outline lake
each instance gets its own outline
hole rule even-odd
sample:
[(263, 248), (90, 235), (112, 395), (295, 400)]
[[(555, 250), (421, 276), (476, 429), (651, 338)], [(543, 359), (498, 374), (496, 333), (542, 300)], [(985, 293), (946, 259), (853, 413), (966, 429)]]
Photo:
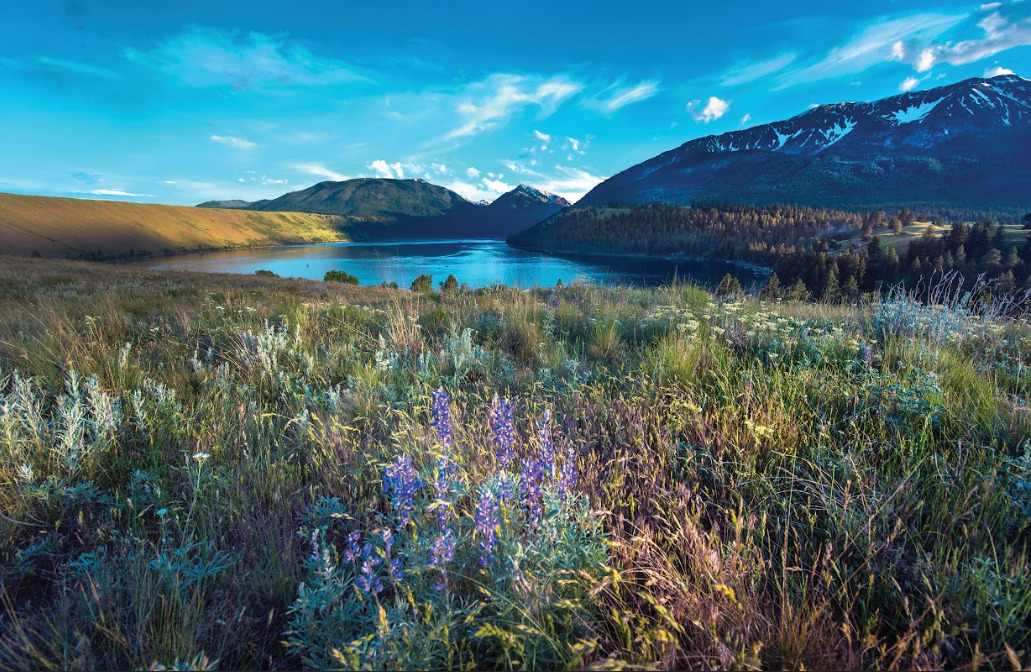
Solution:
[(665, 283), (677, 276), (714, 287), (727, 272), (737, 277), (746, 288), (757, 280), (750, 268), (717, 260), (563, 255), (557, 256), (516, 249), (499, 240), (443, 240), (305, 245), (194, 253), (134, 262), (153, 269), (251, 274), (260, 269), (269, 270), (280, 276), (321, 280), (328, 270), (341, 270), (356, 276), (362, 285), (377, 285), (383, 282), (396, 282), (401, 287), (408, 288), (413, 279), (422, 274), (432, 274), (435, 285), (451, 274), (472, 288), (501, 284), (525, 288), (554, 285), (560, 279), (567, 284), (574, 281), (588, 281), (603, 285), (626, 284), (653, 286)]

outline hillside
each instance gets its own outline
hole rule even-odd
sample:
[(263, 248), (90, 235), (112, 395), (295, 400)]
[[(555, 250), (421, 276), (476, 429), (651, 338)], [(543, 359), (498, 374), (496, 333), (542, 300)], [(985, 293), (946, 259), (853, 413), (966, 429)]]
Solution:
[(343, 231), (344, 221), (338, 217), (308, 214), (209, 209), (165, 205), (20, 195), (0, 193), (0, 254), (29, 255), (36, 252), (45, 257), (102, 258), (215, 248), (340, 241), (349, 239)]
[(473, 203), (447, 188), (416, 179), (359, 178), (345, 181), (328, 181), (272, 199), (249, 202), (239, 200), (211, 201), (199, 204), (199, 208), (225, 208), (270, 211), (318, 213), (347, 217), (350, 234), (357, 239), (422, 238), (457, 238), (468, 237), (503, 238), (538, 222), (571, 204), (563, 198), (522, 184), (488, 204)]
[(872, 102), (825, 104), (783, 121), (696, 139), (630, 168), (597, 185), (576, 206), (600, 206), (615, 203), (667, 202), (685, 204), (699, 199), (755, 203), (784, 202), (824, 207), (879, 208), (987, 209), (1015, 214), (1031, 209), (1031, 177), (1027, 157), (1031, 155), (1031, 81), (1012, 75), (972, 79), (948, 86), (898, 95)]
[(349, 231), (355, 239), (370, 240), (393, 238), (413, 238), (486, 237), (492, 235), (486, 222), (481, 216), (481, 208), (448, 189), (419, 180), (402, 180), (371, 178), (322, 182), (305, 189), (285, 194), (276, 198), (251, 202), (243, 206), (233, 205), (256, 211), (299, 212), (341, 216), (347, 218)]

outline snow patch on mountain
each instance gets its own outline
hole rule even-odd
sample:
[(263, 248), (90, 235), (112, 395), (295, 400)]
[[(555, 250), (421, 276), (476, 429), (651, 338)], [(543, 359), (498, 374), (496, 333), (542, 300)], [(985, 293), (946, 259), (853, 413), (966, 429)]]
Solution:
[(944, 97), (935, 100), (921, 103), (917, 105), (913, 105), (893, 113), (892, 115), (897, 123), (900, 124), (919, 122), (925, 117), (938, 105), (944, 100)]

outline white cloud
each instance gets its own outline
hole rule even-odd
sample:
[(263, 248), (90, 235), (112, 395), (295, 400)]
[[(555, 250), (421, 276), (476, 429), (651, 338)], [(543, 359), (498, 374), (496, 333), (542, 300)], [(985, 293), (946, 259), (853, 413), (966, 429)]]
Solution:
[(695, 120), (706, 123), (719, 119), (727, 112), (730, 106), (730, 101), (723, 100), (715, 96), (711, 96), (703, 107), (699, 108), (701, 101), (697, 100), (692, 101), (687, 104), (687, 109)]
[(404, 179), (406, 174), (419, 174), (424, 172), (425, 168), (422, 164), (394, 162), (396, 163), (389, 163), (381, 159), (377, 159), (366, 166), (376, 173), (377, 177), (389, 179)]
[(610, 87), (611, 94), (605, 99), (592, 99), (584, 102), (587, 107), (606, 113), (612, 113), (628, 105), (654, 97), (658, 92), (659, 81), (644, 81), (632, 87), (622, 87), (616, 86)]
[(482, 173), (474, 167), (469, 167), (466, 171), (467, 176), (474, 179), (478, 177)]
[(335, 181), (345, 181), (353, 178), (328, 169), (323, 164), (313, 163), (306, 163), (302, 164), (294, 164), (293, 168), (301, 172), (319, 177), (323, 177)]
[(503, 125), (514, 114), (528, 107), (539, 107), (538, 117), (550, 116), (567, 99), (581, 90), (582, 85), (560, 76), (543, 79), (535, 77), (507, 74), (495, 74), (482, 81), (469, 86), (457, 106), (457, 111), (464, 119), (464, 123), (445, 135), (441, 140), (450, 140), (474, 135)]
[(177, 184), (177, 181), (173, 180), (162, 180), (161, 183), (164, 184), (173, 185)]
[(1004, 75), (1015, 75), (1014, 71), (1001, 67), (997, 66), (990, 68), (986, 69), (984, 73), (984, 77), (989, 78)]
[(437, 174), (445, 175), (449, 174), (449, 170), (445, 164), (432, 163), (431, 166), (434, 172), (439, 173)]
[(389, 164), (385, 161), (380, 159), (370, 163), (367, 167), (375, 172), (378, 177), (402, 179), (404, 175), (404, 171), (403, 166), (399, 163)]
[(980, 5), (979, 9), (982, 11), (988, 11), (996, 9), (1002, 6), (1002, 2), (991, 2)]
[(751, 120), (751, 116), (750, 113), (746, 113), (742, 118), (740, 124), (743, 126), (747, 124)]
[(899, 90), (903, 92), (909, 91), (911, 90), (920, 84), (921, 80), (915, 77), (908, 77), (900, 83)]
[(131, 193), (120, 189), (97, 189), (89, 192), (94, 195), (107, 195), (112, 196), (135, 197), (151, 196), (148, 194)]
[(796, 55), (792, 53), (787, 53), (766, 60), (743, 64), (739, 64), (729, 69), (724, 74), (720, 83), (724, 86), (735, 86), (752, 82), (782, 70), (795, 60)]
[(230, 86), (238, 90), (259, 89), (276, 89), (303, 86), (334, 85), (366, 79), (350, 65), (334, 59), (318, 57), (298, 44), (287, 44), (284, 37), (266, 35), (256, 32), (241, 33), (193, 26), (176, 36), (163, 41), (153, 50), (144, 52), (129, 48), (123, 49), (123, 56), (129, 60), (171, 76), (188, 86), (207, 87)]
[(599, 175), (594, 175), (582, 169), (559, 166), (555, 166), (560, 175), (541, 181), (539, 188), (559, 195), (574, 203), (581, 198), (589, 191), (607, 178)]
[(548, 143), (552, 141), (552, 136), (541, 132), (541, 131), (534, 129), (533, 132), (536, 138), (544, 143)]
[(993, 56), (998, 53), (1016, 47), (1031, 45), (1031, 17), (1025, 17), (1012, 22), (998, 12), (994, 12), (977, 23), (984, 33), (983, 37), (954, 43), (950, 42), (931, 46), (922, 50), (913, 66), (919, 72), (926, 72), (939, 63), (947, 63), (953, 65), (963, 65)]
[(481, 182), (487, 190), (501, 194), (510, 191), (515, 188), (515, 185), (508, 184), (499, 180), (492, 180), (484, 177)]
[(239, 149), (252, 149), (256, 147), (256, 143), (243, 139), (231, 136), (210, 135), (209, 138), (213, 141), (222, 144), (226, 144)]
[(489, 202), (494, 200), (503, 193), (510, 191), (513, 187), (503, 182), (484, 178), (475, 184), (459, 180), (453, 181), (443, 186), (457, 193), (467, 199), (474, 202), (486, 201)]

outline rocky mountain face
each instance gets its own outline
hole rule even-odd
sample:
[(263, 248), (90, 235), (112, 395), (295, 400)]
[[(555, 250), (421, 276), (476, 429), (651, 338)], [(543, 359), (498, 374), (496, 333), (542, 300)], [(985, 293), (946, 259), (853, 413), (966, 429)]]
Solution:
[(1022, 209), (1031, 206), (1031, 81), (1012, 75), (972, 79), (947, 86), (910, 92), (872, 102), (849, 102), (819, 106), (784, 121), (696, 139), (628, 169), (601, 183), (575, 205), (594, 206), (622, 203), (672, 202), (684, 204), (697, 200), (720, 200), (744, 202), (784, 202), (820, 206), (867, 208), (925, 205)]

